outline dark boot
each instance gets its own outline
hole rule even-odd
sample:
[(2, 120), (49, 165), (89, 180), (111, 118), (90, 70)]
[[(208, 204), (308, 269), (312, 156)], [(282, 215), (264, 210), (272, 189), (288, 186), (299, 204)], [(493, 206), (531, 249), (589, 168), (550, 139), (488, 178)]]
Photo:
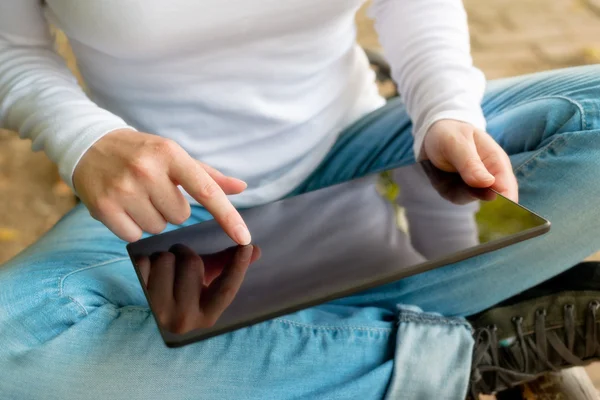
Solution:
[(470, 387), (470, 395), (476, 399), (479, 394), (489, 394), (524, 383), (548, 372), (570, 367), (586, 365), (600, 358), (600, 346), (598, 333), (600, 316), (600, 262), (584, 262), (553, 278), (468, 319), (473, 325), (475, 342)]

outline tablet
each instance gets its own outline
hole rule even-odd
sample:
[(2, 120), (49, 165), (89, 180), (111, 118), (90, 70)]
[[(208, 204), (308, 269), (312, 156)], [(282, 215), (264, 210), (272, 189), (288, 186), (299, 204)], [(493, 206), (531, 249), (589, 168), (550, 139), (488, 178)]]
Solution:
[(248, 246), (237, 246), (213, 220), (185, 227), (143, 239), (126, 246), (165, 344), (170, 347), (177, 347), (369, 289), (503, 247), (543, 234), (550, 229), (549, 221), (489, 189), (474, 189), (465, 185), (458, 175), (442, 172), (426, 162), (370, 175), (257, 207), (240, 210), (254, 241)]

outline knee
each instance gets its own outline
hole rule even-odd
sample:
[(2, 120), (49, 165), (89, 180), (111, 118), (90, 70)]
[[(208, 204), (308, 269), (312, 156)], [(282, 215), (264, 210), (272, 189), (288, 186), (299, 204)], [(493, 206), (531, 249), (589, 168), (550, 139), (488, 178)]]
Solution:
[[(549, 72), (546, 85), (551, 88), (548, 97), (552, 97), (561, 98), (571, 103), (572, 107), (577, 109), (577, 115), (576, 119), (578, 124), (574, 129), (565, 129), (561, 132), (576, 131), (583, 131), (596, 130), (600, 129), (600, 65), (592, 65)], [(554, 111), (560, 114), (564, 112), (560, 108)]]
[(488, 131), (510, 155), (534, 151), (546, 145), (555, 139), (558, 135), (581, 131), (585, 129), (585, 114), (580, 105), (569, 99), (557, 97), (535, 99), (522, 103), (493, 116), (488, 119)]
[(511, 155), (538, 150), (554, 140), (560, 135), (568, 135), (600, 129), (600, 66), (588, 66), (547, 72), (498, 82), (491, 86), (489, 96), (484, 104), (488, 122), (488, 130)]
[(3, 339), (3, 344), (0, 348), (0, 352), (19, 352), (36, 346), (57, 336), (84, 316), (81, 310), (70, 298), (59, 296), (57, 280), (47, 276), (42, 276), (33, 268), (23, 268), (19, 265), (9, 265), (0, 269), (0, 331), (0, 335)]
[(46, 255), (43, 260), (35, 257), (24, 257), (15, 259), (0, 269), (0, 337), (6, 340), (4, 349), (16, 351), (20, 348), (30, 348), (48, 341), (65, 331), (83, 319), (97, 308), (109, 304), (117, 308), (127, 306), (147, 306), (146, 301), (129, 260), (120, 257), (85, 266), (74, 266), (65, 262), (64, 258)]

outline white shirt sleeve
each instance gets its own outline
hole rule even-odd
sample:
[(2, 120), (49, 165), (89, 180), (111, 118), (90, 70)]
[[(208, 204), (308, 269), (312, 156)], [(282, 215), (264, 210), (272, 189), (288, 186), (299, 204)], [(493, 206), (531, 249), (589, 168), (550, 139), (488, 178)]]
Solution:
[(18, 131), (22, 137), (31, 139), (33, 151), (44, 150), (51, 160), (57, 164), (62, 178), (72, 187), (72, 175), (78, 162), (85, 152), (102, 136), (114, 130), (128, 127), (125, 121), (111, 113), (98, 107), (87, 97), (61, 58), (54, 50), (54, 42), (45, 19), (40, 0), (0, 0), (0, 127)]
[(485, 129), (485, 119), (480, 105), (483, 97), (486, 81), (482, 72), (474, 67), (470, 51), (470, 43), (466, 11), (461, 0), (374, 0), (370, 10), (370, 15), (375, 21), (375, 27), (379, 35), (385, 56), (392, 68), (392, 76), (405, 103), (407, 111), (413, 122), (414, 150), (418, 160), (422, 158), (421, 150), (426, 132), (432, 124), (441, 119), (451, 119), (469, 123), (478, 128)]

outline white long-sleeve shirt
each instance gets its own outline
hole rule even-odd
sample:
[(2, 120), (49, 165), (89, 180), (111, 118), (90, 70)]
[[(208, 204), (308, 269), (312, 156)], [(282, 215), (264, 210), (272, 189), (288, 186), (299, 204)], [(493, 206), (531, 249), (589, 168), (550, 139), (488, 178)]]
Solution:
[[(246, 206), (268, 202), (287, 194), (317, 167), (345, 127), (383, 104), (364, 53), (355, 42), (355, 13), (364, 0), (47, 0), (45, 9), (41, 0), (0, 0), (0, 125), (32, 140), (34, 150), (44, 150), (57, 165), (64, 180), (71, 185), (73, 171), (86, 150), (111, 130), (129, 127), (175, 140), (195, 158), (250, 184), (245, 192), (232, 198), (235, 205)], [(461, 120), (483, 128), (485, 123), (480, 106), (486, 79), (472, 64), (465, 10), (460, 0), (374, 0), (371, 10), (381, 42), (409, 114), (414, 124), (415, 150), (418, 154), (426, 131), (433, 122), (446, 118)], [(68, 36), (88, 90), (84, 93), (53, 48), (53, 41), (48, 32), (48, 21), (62, 29)]]

